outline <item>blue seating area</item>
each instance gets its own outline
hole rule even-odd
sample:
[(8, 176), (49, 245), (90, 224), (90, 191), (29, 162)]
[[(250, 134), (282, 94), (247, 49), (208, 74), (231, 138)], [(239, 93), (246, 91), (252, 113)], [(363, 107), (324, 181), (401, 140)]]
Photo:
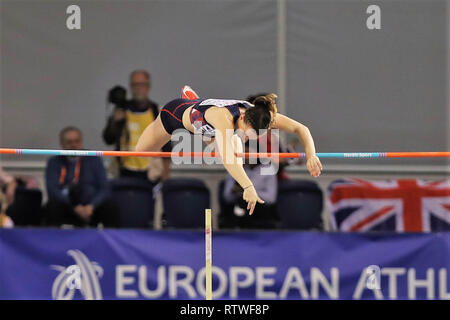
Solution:
[(132, 178), (119, 178), (111, 180), (112, 190), (112, 199), (114, 203), (119, 209), (119, 217), (120, 225), (125, 228), (152, 228), (155, 208), (154, 204), (155, 204), (152, 190), (154, 185), (147, 180)]
[[(278, 192), (278, 201), (273, 207), (280, 217), (280, 221), (268, 221), (260, 228), (274, 228), (308, 230), (322, 230), (322, 220), (323, 198), (322, 192), (317, 183), (307, 180), (286, 180), (279, 183)], [(163, 206), (163, 228), (172, 229), (196, 229), (204, 227), (204, 210), (211, 207), (211, 192), (202, 180), (193, 178), (173, 178), (165, 181), (161, 187)], [(155, 214), (155, 199), (153, 193), (154, 184), (142, 179), (128, 177), (111, 179), (111, 200), (119, 210), (120, 226), (124, 228), (133, 228), (154, 229), (153, 223)], [(42, 210), (42, 192), (38, 189), (16, 188), (16, 202), (7, 210), (17, 226), (41, 226)], [(233, 205), (227, 204), (222, 197), (224, 180), (218, 186), (219, 214), (219, 225), (221, 229), (235, 228), (229, 223), (222, 223), (223, 219), (228, 219), (233, 210)], [(244, 223), (242, 229), (246, 228)]]
[(295, 229), (310, 230), (315, 229), (319, 230), (323, 228), (322, 216), (323, 204), (323, 194), (317, 183), (307, 180), (287, 180), (279, 182), (278, 193), (277, 210), (280, 216), (282, 229)]
[(164, 215), (166, 220), (166, 227), (173, 228), (204, 228), (204, 212), (205, 208), (210, 208), (210, 192), (203, 181), (198, 179), (184, 178), (179, 178), (177, 179), (169, 179), (164, 182), (162, 189), (164, 211)]

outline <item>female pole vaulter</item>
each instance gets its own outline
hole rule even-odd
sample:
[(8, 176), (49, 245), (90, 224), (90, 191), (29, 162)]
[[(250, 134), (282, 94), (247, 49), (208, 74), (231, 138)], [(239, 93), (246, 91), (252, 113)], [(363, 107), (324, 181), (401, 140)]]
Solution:
[(193, 134), (200, 133), (214, 139), (225, 168), (243, 189), (243, 199), (248, 203), (249, 215), (253, 213), (256, 203), (265, 203), (259, 198), (251, 181), (246, 174), (241, 163), (237, 161), (232, 142), (233, 133), (239, 130), (246, 133), (245, 140), (257, 138), (259, 130), (273, 128), (297, 135), (303, 144), (307, 159), (306, 166), (312, 176), (318, 177), (323, 169), (322, 165), (316, 153), (313, 139), (308, 128), (304, 125), (288, 117), (278, 113), (275, 101), (277, 97), (274, 93), (255, 98), (254, 104), (241, 100), (213, 99), (201, 99), (190, 87), (186, 86), (182, 90), (182, 98), (170, 101), (162, 108), (158, 116), (144, 131), (140, 137), (136, 146), (136, 151), (159, 151), (171, 138), (172, 133), (178, 129), (184, 129)]

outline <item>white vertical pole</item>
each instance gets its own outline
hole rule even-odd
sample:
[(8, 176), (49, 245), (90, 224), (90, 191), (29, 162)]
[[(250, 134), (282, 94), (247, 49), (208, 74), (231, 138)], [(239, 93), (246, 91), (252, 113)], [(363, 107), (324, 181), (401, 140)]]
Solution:
[(205, 277), (206, 283), (206, 300), (212, 300), (212, 238), (211, 215), (211, 209), (206, 209), (205, 212), (205, 269), (206, 273)]

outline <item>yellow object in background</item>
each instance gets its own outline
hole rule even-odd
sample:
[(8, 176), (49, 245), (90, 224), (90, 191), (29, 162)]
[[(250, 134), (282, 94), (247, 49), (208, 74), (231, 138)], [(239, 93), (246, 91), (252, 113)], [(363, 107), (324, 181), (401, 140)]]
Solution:
[[(128, 110), (126, 112), (127, 122), (128, 140), (126, 135), (122, 135), (121, 142), (121, 151), (134, 151), (139, 138), (142, 134), (145, 129), (149, 124), (155, 120), (154, 115), (151, 109), (146, 110), (148, 111), (142, 112), (135, 112)], [(149, 165), (149, 158), (143, 157), (124, 157), (122, 160), (122, 164), (126, 169), (138, 171), (142, 171), (147, 169)]]

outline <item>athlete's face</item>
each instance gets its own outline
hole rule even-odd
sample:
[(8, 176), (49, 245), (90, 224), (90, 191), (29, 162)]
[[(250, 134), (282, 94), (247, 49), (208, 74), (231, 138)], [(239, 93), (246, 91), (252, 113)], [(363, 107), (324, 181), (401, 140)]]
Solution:
[(252, 128), (250, 124), (246, 123), (244, 120), (244, 114), (241, 114), (239, 118), (237, 123), (238, 135), (242, 138), (244, 142), (246, 142), (250, 139), (251, 140), (257, 139), (258, 136), (256, 131)]

